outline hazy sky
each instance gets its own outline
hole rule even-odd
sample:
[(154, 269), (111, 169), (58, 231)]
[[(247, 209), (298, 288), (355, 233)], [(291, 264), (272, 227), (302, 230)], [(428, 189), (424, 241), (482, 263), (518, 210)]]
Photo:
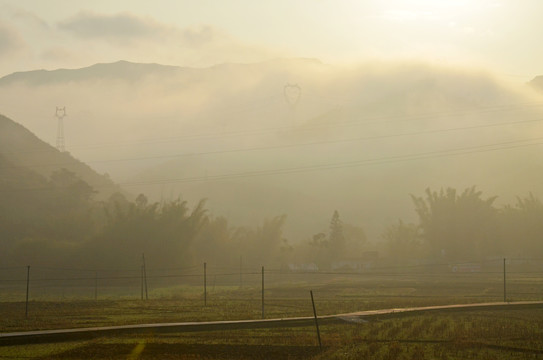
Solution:
[(543, 47), (541, 43), (543, 4), (541, 0), (283, 0), (264, 1), (244, 0), (93, 0), (0, 0), (0, 77), (12, 72), (43, 68), (50, 69), (83, 67), (98, 62), (112, 62), (122, 59), (137, 62), (156, 62), (166, 64), (202, 67), (224, 62), (251, 62), (280, 57), (313, 57), (329, 63), (350, 63), (378, 59), (422, 59), (432, 62), (467, 65), (490, 69), (494, 72), (524, 81), (543, 72)]

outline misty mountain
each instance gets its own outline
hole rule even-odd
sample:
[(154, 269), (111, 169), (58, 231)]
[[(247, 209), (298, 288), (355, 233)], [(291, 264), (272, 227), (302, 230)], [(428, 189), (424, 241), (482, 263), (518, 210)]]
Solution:
[(21, 83), (34, 86), (43, 86), (64, 83), (102, 80), (119, 80), (132, 82), (137, 81), (147, 76), (155, 76), (164, 77), (176, 75), (183, 68), (172, 66), (153, 64), (141, 64), (124, 61), (119, 61), (114, 63), (100, 64), (96, 64), (85, 68), (77, 69), (38, 70), (13, 73), (0, 78), (0, 86), (10, 85), (16, 83)]
[(67, 152), (61, 152), (40, 139), (23, 126), (4, 116), (0, 115), (0, 172), (3, 181), (20, 185), (30, 184), (29, 188), (40, 188), (44, 186), (48, 178), (56, 171), (63, 169), (70, 171), (94, 188), (100, 199), (119, 189), (109, 177), (99, 174), (83, 162), (76, 159)]
[(331, 214), (337, 209), (345, 222), (364, 227), (370, 238), (376, 240), (385, 225), (414, 214), (410, 194), (420, 195), (427, 188), (454, 187), (460, 189), (476, 186), (490, 196), (498, 194), (504, 203), (529, 192), (540, 193), (543, 176), (537, 134), (541, 132), (542, 98), (528, 89), (511, 87), (480, 71), (414, 63), (370, 63), (348, 68), (335, 67), (310, 59), (279, 59), (255, 64), (226, 64), (200, 69), (177, 68), (119, 62), (63, 72), (67, 77), (61, 81), (43, 82), (40, 72), (19, 74), (20, 81), (0, 81), (0, 106), (42, 137), (51, 140), (56, 128), (55, 106), (66, 106), (68, 115), (65, 119), (66, 146), (72, 153), (101, 172), (107, 172), (132, 194), (146, 193), (152, 201), (169, 200), (179, 197), (193, 203), (205, 197), (213, 213), (226, 216), (236, 224), (246, 224), (287, 213), (286, 235), (293, 241), (302, 240), (327, 229)]

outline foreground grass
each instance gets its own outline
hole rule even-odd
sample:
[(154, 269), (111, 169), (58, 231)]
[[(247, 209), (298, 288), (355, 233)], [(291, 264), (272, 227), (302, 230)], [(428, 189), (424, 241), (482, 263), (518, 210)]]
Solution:
[(196, 333), (162, 334), (145, 334), (94, 339), (89, 341), (23, 346), (8, 346), (0, 348), (0, 358), (5, 359), (207, 359), (362, 359), (530, 359), (543, 358), (543, 309), (534, 310), (474, 311), (458, 313), (428, 314), (361, 323), (346, 323), (342, 325), (322, 326), (323, 350), (318, 349), (314, 328), (220, 331)]

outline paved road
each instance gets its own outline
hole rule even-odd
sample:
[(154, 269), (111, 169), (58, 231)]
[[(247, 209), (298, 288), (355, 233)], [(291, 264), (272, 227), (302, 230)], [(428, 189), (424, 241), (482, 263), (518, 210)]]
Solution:
[[(314, 317), (294, 317), (290, 318), (283, 318), (255, 320), (196, 322), (163, 323), (98, 327), (50, 330), (4, 333), (0, 333), (0, 346), (36, 343), (49, 343), (74, 340), (88, 339), (110, 335), (115, 335), (131, 333), (150, 333), (185, 332), (269, 328), (278, 327), (301, 327), (314, 325)], [(318, 316), (319, 324), (329, 324), (350, 322), (355, 323), (365, 322), (377, 318), (385, 318), (398, 317), (426, 312), (442, 312), (478, 310), (498, 310), (532, 308), (543, 307), (543, 300), (534, 302), (485, 303), (403, 308), (374, 310), (323, 316)]]

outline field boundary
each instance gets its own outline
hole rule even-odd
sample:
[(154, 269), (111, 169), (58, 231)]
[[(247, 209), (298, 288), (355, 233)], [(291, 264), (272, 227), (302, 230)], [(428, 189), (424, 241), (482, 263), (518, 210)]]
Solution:
[[(31, 331), (4, 333), (0, 333), (0, 346), (17, 345), (37, 343), (49, 343), (96, 338), (108, 335), (115, 335), (133, 333), (149, 333), (188, 332), (249, 329), (275, 328), (280, 327), (300, 327), (313, 326), (315, 320), (314, 317), (292, 317), (286, 318), (222, 321), (161, 323), (80, 328)], [(318, 316), (319, 322), (323, 324), (344, 323), (359, 323), (379, 318), (389, 318), (406, 316), (428, 312), (451, 312), (475, 310), (505, 310), (543, 307), (543, 301), (523, 301), (519, 302), (503, 302), (463, 304), (385, 309), (363, 311), (341, 314)]]

